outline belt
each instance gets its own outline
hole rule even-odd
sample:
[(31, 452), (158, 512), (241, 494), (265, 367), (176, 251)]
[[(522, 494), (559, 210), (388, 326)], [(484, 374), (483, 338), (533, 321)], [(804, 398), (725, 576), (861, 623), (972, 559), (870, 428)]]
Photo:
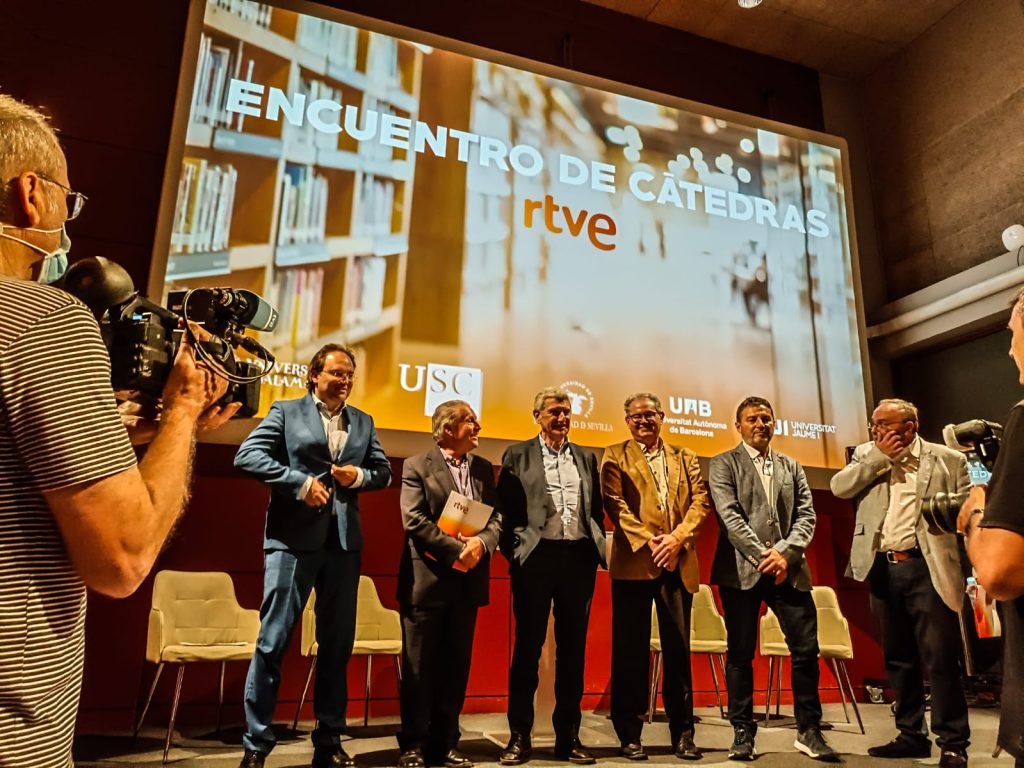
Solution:
[(559, 539), (541, 538), (537, 544), (553, 545), (557, 545), (565, 547), (576, 546), (593, 545), (592, 541), (585, 537), (584, 538), (574, 539)]
[(884, 552), (885, 560), (891, 564), (896, 564), (905, 561), (909, 559), (922, 557), (922, 553), (919, 547), (904, 551), (897, 551), (891, 550)]

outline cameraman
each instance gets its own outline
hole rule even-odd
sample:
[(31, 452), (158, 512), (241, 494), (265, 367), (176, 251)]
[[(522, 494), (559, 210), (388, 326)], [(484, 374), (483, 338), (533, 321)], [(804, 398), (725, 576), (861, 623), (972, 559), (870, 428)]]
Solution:
[(86, 587), (117, 598), (131, 594), (147, 575), (182, 510), (189, 485), (197, 423), (217, 427), (238, 408), (210, 406), (226, 391), (225, 383), (196, 365), (190, 346), (183, 344), (164, 391), (162, 420), (146, 456), (139, 465), (117, 411), (110, 383), (110, 362), (95, 319), (84, 306), (68, 294), (46, 285), (63, 275), (70, 243), (64, 224), (77, 216), (86, 198), (71, 189), (65, 158), (53, 129), (39, 112), (6, 95), (0, 97), (0, 464), (0, 766), (68, 766), (82, 677)]
[[(1024, 498), (1020, 492), (1024, 478), (1024, 400), (1013, 406), (1004, 430), (1001, 448), (987, 489), (981, 486), (973, 488), (958, 517), (957, 528), (965, 534), (967, 552), (975, 570), (978, 582), (988, 594), (1002, 602), (1000, 608), (1004, 641), (1002, 701), (998, 744), (1015, 756), (1017, 767), (1024, 766), (1024, 629)], [(1008, 324), (1012, 337), (1009, 353), (1020, 372), (1020, 382), (1024, 385), (1024, 289), (1015, 300)]]

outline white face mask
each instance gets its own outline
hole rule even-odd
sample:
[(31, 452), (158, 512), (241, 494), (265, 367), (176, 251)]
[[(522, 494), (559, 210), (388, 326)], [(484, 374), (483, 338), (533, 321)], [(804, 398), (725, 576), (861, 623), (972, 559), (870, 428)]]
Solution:
[[(71, 241), (63, 224), (60, 228), (47, 230), (32, 228), (21, 228), (8, 225), (0, 224), (0, 237), (16, 241), (43, 255), (43, 259), (40, 265), (37, 281), (44, 284), (52, 284), (61, 278), (67, 270), (68, 264), (67, 256), (70, 250)], [(46, 234), (61, 233), (60, 246), (52, 252), (48, 252), (42, 248), (25, 240), (3, 232), (4, 229), (18, 229)]]

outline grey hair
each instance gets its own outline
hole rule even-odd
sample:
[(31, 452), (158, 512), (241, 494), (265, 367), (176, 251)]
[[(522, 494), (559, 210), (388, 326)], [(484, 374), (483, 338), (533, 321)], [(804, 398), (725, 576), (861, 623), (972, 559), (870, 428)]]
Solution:
[(912, 403), (904, 399), (895, 398), (880, 399), (876, 407), (886, 407), (895, 409), (899, 411), (909, 420), (918, 423), (918, 408)]
[(663, 413), (662, 403), (661, 402), (657, 395), (649, 392), (639, 392), (629, 395), (624, 402), (624, 411), (628, 416), (631, 403), (640, 399), (649, 399), (654, 403), (655, 409), (658, 413)]
[(37, 110), (8, 95), (0, 94), (0, 180), (7, 180), (29, 170), (50, 175), (57, 175), (63, 153), (55, 131), (47, 117)]
[(466, 407), (471, 409), (471, 405), (467, 402), (463, 400), (450, 400), (442, 403), (437, 406), (432, 416), (432, 435), (435, 442), (439, 444), (444, 434), (444, 428), (453, 426), (458, 419), (460, 408)]
[(563, 389), (555, 387), (546, 387), (536, 394), (533, 404), (533, 410), (536, 414), (543, 410), (546, 400), (553, 400), (560, 403), (567, 403), (571, 402), (568, 393)]

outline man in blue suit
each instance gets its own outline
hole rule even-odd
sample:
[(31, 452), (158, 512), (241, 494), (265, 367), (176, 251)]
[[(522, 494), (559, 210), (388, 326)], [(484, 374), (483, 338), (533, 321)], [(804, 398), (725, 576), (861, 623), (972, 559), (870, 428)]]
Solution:
[(315, 750), (311, 768), (352, 767), (355, 763), (340, 745), (340, 734), (344, 731), (347, 700), (346, 668), (353, 647), (362, 542), (357, 493), (387, 487), (391, 478), (390, 464), (380, 445), (371, 416), (346, 404), (356, 374), (353, 351), (339, 344), (327, 344), (315, 354), (308, 368), (308, 395), (295, 400), (275, 402), (260, 425), (242, 442), (234, 465), (271, 487), (265, 534), (265, 578), (259, 638), (247, 677), (244, 703), (247, 723), (241, 768), (259, 768), (276, 743), (271, 726), (280, 682), (280, 665), (292, 633), (315, 586), (317, 592), (316, 615), (318, 649), (314, 709), (318, 724), (312, 735)]

